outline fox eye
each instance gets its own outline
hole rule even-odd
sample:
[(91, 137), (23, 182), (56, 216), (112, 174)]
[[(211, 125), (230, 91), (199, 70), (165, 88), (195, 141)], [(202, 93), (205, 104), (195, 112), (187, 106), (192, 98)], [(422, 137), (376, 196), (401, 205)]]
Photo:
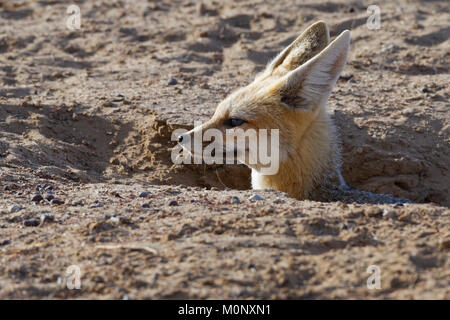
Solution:
[(226, 126), (233, 127), (237, 127), (243, 124), (245, 121), (241, 119), (235, 118), (231, 118), (227, 120), (226, 119), (224, 123)]

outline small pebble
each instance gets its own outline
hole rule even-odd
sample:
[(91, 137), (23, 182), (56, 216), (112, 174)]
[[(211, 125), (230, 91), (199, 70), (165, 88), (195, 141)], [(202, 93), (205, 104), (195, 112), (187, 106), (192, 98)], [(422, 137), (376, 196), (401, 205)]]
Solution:
[(29, 219), (24, 221), (24, 226), (31, 227), (35, 227), (40, 225), (40, 220), (38, 219)]
[(174, 200), (172, 200), (167, 204), (170, 206), (178, 206), (178, 202)]
[(394, 219), (396, 218), (396, 214), (395, 211), (388, 209), (384, 209), (383, 212), (383, 217), (387, 218)]
[(54, 222), (55, 220), (54, 216), (45, 214), (42, 214), (40, 218), (40, 223), (42, 224), (46, 222)]
[(365, 216), (370, 217), (378, 217), (382, 216), (383, 212), (380, 207), (369, 207), (370, 208), (366, 208), (364, 211)]
[(161, 238), (161, 241), (164, 242), (170, 241), (174, 240), (178, 238), (178, 235), (173, 233), (168, 233), (164, 234)]
[(425, 85), (421, 87), (420, 90), (421, 92), (426, 93), (430, 92), (430, 91), (427, 85)]
[(64, 204), (64, 201), (63, 201), (59, 199), (55, 198), (50, 201), (51, 204), (60, 205)]
[(54, 199), (54, 196), (51, 194), (49, 194), (45, 196), (45, 200), (49, 201), (49, 202)]
[(440, 239), (439, 242), (439, 247), (443, 249), (450, 249), (450, 237), (446, 237), (448, 238)]
[(42, 195), (38, 194), (36, 194), (31, 197), (31, 201), (38, 203), (39, 202), (43, 200), (43, 199)]
[(12, 214), (12, 212), (17, 212), (23, 209), (21, 206), (17, 205), (12, 205), (9, 209), (9, 210)]
[(119, 93), (115, 94), (113, 101), (114, 102), (122, 102), (125, 98), (125, 96)]
[(264, 199), (260, 196), (261, 195), (255, 194), (253, 195), (250, 197), (249, 196), (249, 200), (254, 200), (259, 201)]
[(178, 82), (175, 78), (171, 77), (168, 81), (168, 85), (176, 85)]
[(150, 207), (149, 203), (144, 203), (143, 205), (142, 203), (142, 208), (150, 208)]
[(231, 203), (234, 204), (239, 204), (241, 203), (240, 199), (236, 196), (233, 196), (231, 200)]
[(151, 194), (150, 193), (150, 192), (141, 192), (139, 195), (139, 197), (144, 198), (142, 197), (146, 197)]
[(4, 241), (0, 241), (0, 246), (4, 246), (9, 244), (12, 242), (9, 240), (2, 240)]
[(392, 44), (388, 45), (383, 45), (381, 49), (382, 52), (390, 51), (394, 51), (398, 49), (398, 46), (394, 45), (395, 44)]
[(110, 221), (114, 223), (119, 223), (119, 218), (117, 217), (112, 217), (111, 216)]
[(353, 78), (353, 74), (349, 74), (347, 75), (341, 75), (339, 78), (339, 80), (348, 81)]
[(123, 224), (127, 225), (128, 224), (132, 224), (132, 222), (129, 218), (125, 217), (120, 217), (119, 220), (120, 223)]

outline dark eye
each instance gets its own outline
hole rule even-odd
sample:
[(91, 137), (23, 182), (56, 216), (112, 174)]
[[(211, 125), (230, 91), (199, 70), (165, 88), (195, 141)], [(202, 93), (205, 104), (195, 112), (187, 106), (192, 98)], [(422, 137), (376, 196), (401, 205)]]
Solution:
[(225, 121), (225, 125), (232, 127), (237, 127), (243, 124), (245, 121), (241, 119), (235, 118), (231, 118)]

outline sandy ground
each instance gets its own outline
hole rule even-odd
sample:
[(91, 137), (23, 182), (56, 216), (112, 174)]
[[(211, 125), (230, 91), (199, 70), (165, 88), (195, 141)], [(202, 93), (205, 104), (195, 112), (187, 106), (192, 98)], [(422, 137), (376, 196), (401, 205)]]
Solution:
[[(118, 299), (193, 298), (394, 298), (450, 299), (450, 172), (450, 113), (449, 109), (450, 11), (449, 1), (378, 1), (381, 11), (381, 30), (369, 30), (366, 25), (368, 1), (176, 1), (8, 1), (0, 3), (0, 298), (114, 298)], [(410, 199), (416, 203), (401, 206), (298, 201), (274, 191), (257, 192), (263, 200), (250, 200), (249, 170), (242, 166), (171, 165), (172, 130), (193, 127), (193, 120), (204, 121), (213, 113), (216, 104), (233, 90), (248, 83), (265, 64), (309, 25), (319, 19), (328, 22), (333, 37), (345, 29), (351, 29), (352, 43), (349, 61), (330, 98), (329, 107), (341, 134), (345, 179), (356, 188)], [(66, 26), (67, 7), (74, 2), (81, 8), (81, 30), (70, 31)], [(66, 269), (74, 264), (81, 270), (81, 290), (71, 290), (66, 287)], [(371, 264), (380, 268), (382, 288), (370, 290), (366, 284)]]

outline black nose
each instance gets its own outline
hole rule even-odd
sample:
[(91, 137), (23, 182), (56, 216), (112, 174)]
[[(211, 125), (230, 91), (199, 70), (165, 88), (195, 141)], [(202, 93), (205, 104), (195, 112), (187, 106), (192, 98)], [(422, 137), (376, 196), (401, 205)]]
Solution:
[(178, 136), (178, 141), (180, 144), (183, 140), (183, 135), (179, 135), (181, 136)]

